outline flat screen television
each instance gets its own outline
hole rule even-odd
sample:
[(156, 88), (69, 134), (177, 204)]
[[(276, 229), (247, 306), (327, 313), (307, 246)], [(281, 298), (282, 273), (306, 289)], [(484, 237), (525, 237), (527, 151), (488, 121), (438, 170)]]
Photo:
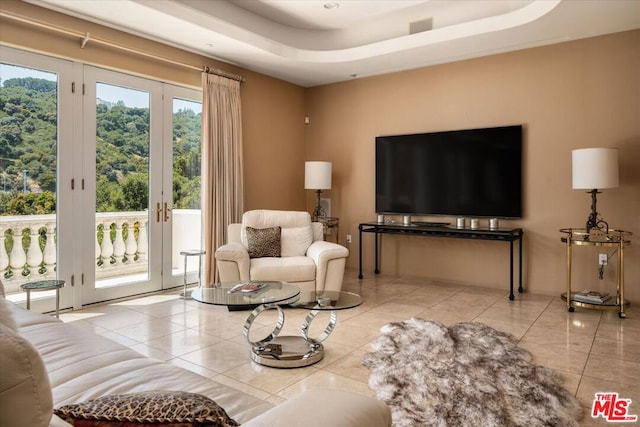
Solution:
[(467, 217), (522, 218), (522, 125), (404, 135), (382, 136), (376, 137), (376, 199), (375, 206), (377, 214), (425, 215)]

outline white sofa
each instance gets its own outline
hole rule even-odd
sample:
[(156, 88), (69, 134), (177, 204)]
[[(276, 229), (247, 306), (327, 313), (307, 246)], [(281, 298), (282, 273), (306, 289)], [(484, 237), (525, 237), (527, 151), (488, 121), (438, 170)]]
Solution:
[[(341, 291), (348, 250), (344, 246), (323, 240), (323, 227), (321, 223), (311, 222), (310, 213), (299, 211), (253, 210), (243, 213), (242, 223), (229, 224), (227, 243), (216, 250), (215, 256), (221, 282), (245, 281), (249, 280), (266, 281), (283, 281), (297, 285), (303, 291)], [(281, 227), (281, 257), (250, 257), (247, 227), (262, 230), (274, 227)]]
[(300, 395), (277, 406), (174, 365), (146, 357), (120, 344), (87, 330), (62, 322), (51, 316), (27, 311), (0, 297), (0, 426), (23, 427), (70, 426), (52, 413), (52, 409), (62, 405), (80, 403), (102, 396), (153, 390), (182, 391), (201, 394), (215, 401), (234, 419), (244, 426), (333, 427), (391, 426), (391, 416), (388, 407), (378, 400), (346, 391), (329, 389), (309, 389)]

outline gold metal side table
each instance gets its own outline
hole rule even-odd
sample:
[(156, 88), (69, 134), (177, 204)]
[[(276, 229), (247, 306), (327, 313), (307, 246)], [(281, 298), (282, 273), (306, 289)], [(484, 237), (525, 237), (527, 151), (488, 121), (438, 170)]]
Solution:
[[(595, 229), (590, 230), (590, 232), (583, 228), (564, 228), (559, 230), (566, 235), (561, 237), (561, 241), (566, 244), (567, 262), (567, 291), (561, 295), (562, 299), (566, 301), (568, 312), (574, 312), (574, 306), (591, 309), (604, 310), (617, 310), (620, 318), (626, 318), (625, 308), (630, 305), (629, 301), (624, 299), (624, 248), (631, 243), (629, 237), (633, 233), (625, 231), (610, 229), (606, 231)], [(572, 249), (574, 246), (581, 247), (600, 247), (615, 248), (617, 253), (617, 287), (615, 297), (610, 301), (606, 301), (601, 304), (576, 301), (571, 290), (572, 270)]]
[(335, 242), (338, 243), (339, 241), (339, 218), (335, 217), (317, 217), (317, 222), (323, 223), (323, 233), (326, 240), (326, 236), (333, 234), (333, 230), (335, 229)]

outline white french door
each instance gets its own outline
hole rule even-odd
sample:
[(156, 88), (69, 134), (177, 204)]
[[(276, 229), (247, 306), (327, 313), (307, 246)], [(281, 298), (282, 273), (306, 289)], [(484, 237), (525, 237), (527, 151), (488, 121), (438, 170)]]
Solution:
[[(163, 202), (172, 209), (170, 213), (166, 213), (164, 203), (161, 207), (169, 220), (163, 220), (163, 261), (162, 265), (164, 289), (183, 284), (184, 276), (184, 258), (179, 253), (185, 250), (202, 249), (203, 245), (201, 202), (201, 128), (202, 92), (173, 85), (164, 84), (163, 89), (163, 127), (163, 135), (172, 137), (166, 137), (163, 146), (163, 183)], [(192, 283), (197, 282), (200, 265), (197, 257), (187, 257), (187, 282)]]
[(82, 247), (83, 265), (94, 267), (85, 270), (82, 304), (86, 304), (162, 289), (162, 223), (155, 218), (164, 219), (165, 213), (155, 209), (156, 206), (164, 206), (163, 196), (162, 157), (163, 146), (162, 123), (162, 83), (84, 65), (83, 80), (84, 87), (83, 108), (83, 150), (84, 204), (82, 224), (84, 229)]
[[(68, 286), (60, 290), (60, 307), (70, 307), (73, 303), (73, 290), (70, 279), (73, 274), (73, 241), (74, 231), (73, 192), (70, 185), (75, 167), (73, 155), (65, 156), (61, 153), (73, 153), (74, 99), (71, 89), (74, 76), (74, 66), (72, 62), (27, 53), (0, 45), (0, 97), (3, 107), (0, 113), (0, 176), (2, 180), (0, 198), (0, 278), (3, 282), (8, 298), (16, 302), (24, 301), (25, 297), (19, 286), (30, 281), (57, 279), (66, 280)], [(43, 312), (55, 310), (55, 291), (32, 293), (32, 309)]]
[[(43, 261), (34, 257), (37, 237), (25, 238), (22, 246), (0, 252), (0, 273), (4, 276), (21, 274), (22, 282), (54, 277), (68, 281), (62, 292), (61, 308), (73, 307), (182, 285), (185, 260), (178, 254), (181, 250), (201, 248), (200, 173), (200, 140), (201, 92), (134, 76), (2, 47), (2, 62), (25, 68), (27, 75), (31, 65), (50, 73), (58, 97), (56, 106), (45, 105), (57, 126), (57, 137), (50, 144), (53, 172), (34, 175), (28, 182), (29, 191), (40, 192), (47, 177), (55, 175), (55, 213), (50, 233), (36, 224), (23, 227), (23, 216), (16, 216), (17, 225), (7, 232), (7, 214), (0, 211), (0, 240), (19, 241), (11, 237), (13, 233), (39, 234)], [(7, 167), (9, 160), (22, 167), (35, 156), (25, 142), (11, 154), (16, 159), (0, 160), (0, 176), (19, 179), (16, 167)], [(50, 312), (54, 307), (53, 293), (35, 293), (34, 309)], [(198, 259), (189, 259), (188, 282), (195, 282), (198, 274)], [(46, 241), (56, 243), (54, 262), (47, 256)], [(28, 132), (41, 132), (29, 123)], [(43, 166), (38, 163), (33, 169), (42, 172)], [(29, 268), (29, 263), (38, 264), (39, 269)]]
[[(184, 266), (180, 250), (201, 248), (200, 173), (200, 126), (201, 94), (197, 91), (92, 67), (84, 66), (85, 93), (83, 113), (84, 169), (89, 187), (85, 187), (87, 207), (85, 221), (88, 239), (83, 242), (85, 260), (83, 266), (93, 262), (94, 267), (85, 278), (83, 304), (165, 289), (181, 284), (184, 276)], [(191, 284), (197, 274), (197, 260), (188, 260), (188, 280)], [(109, 197), (120, 187), (115, 198)]]

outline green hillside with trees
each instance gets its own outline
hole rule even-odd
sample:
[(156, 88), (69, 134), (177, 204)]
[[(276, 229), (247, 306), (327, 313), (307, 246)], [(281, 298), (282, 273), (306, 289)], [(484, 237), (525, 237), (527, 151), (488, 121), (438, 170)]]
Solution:
[[(55, 212), (57, 134), (56, 82), (35, 78), (14, 78), (3, 81), (0, 90), (0, 187), (0, 215), (16, 215), (43, 214)], [(145, 210), (148, 206), (149, 122), (149, 108), (129, 108), (121, 101), (112, 105), (106, 102), (97, 102), (96, 185), (96, 211), (101, 212)], [(201, 114), (188, 110), (174, 112), (173, 159), (174, 208), (200, 208), (200, 132)]]

